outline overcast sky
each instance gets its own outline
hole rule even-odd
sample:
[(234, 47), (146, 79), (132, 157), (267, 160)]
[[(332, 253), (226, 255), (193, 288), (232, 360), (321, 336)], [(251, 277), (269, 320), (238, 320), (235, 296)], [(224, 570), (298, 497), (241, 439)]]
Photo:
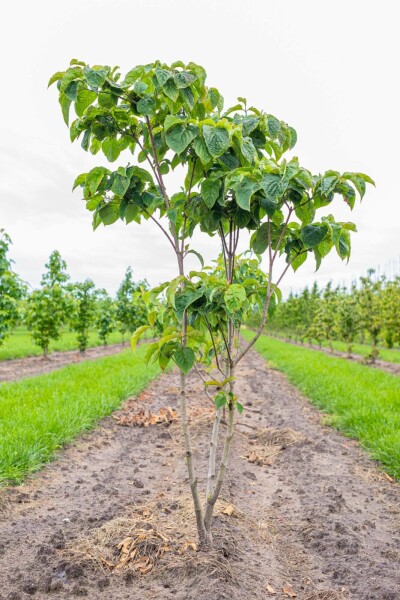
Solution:
[[(315, 275), (312, 259), (295, 274), (288, 274), (282, 289), (286, 292), (317, 281), (348, 281), (371, 266), (398, 267), (400, 247), (399, 149), (399, 3), (395, 0), (333, 0), (238, 1), (234, 0), (69, 0), (64, 2), (24, 0), (6, 4), (2, 9), (3, 29), (0, 44), (2, 61), (0, 161), (0, 224), (13, 238), (12, 254), (17, 272), (32, 285), (37, 285), (50, 251), (58, 249), (67, 262), (73, 280), (93, 278), (96, 284), (114, 293), (128, 264), (133, 267), (136, 278), (145, 278), (155, 284), (177, 274), (173, 254), (155, 226), (117, 223), (92, 233), (90, 213), (86, 211), (79, 191), (70, 192), (75, 176), (97, 164), (107, 164), (102, 154), (94, 157), (84, 152), (78, 143), (70, 144), (68, 131), (61, 118), (55, 86), (47, 90), (47, 81), (53, 72), (66, 69), (72, 57), (94, 64), (120, 65), (122, 71), (158, 59), (168, 63), (178, 59), (197, 62), (207, 68), (208, 84), (218, 87), (229, 106), (239, 96), (294, 126), (299, 138), (293, 154), (299, 157), (302, 165), (317, 173), (328, 169), (363, 171), (376, 180), (376, 190), (369, 188), (364, 201), (351, 212), (338, 198), (336, 218), (355, 221), (359, 232), (353, 236), (352, 257), (348, 266), (333, 254)], [(207, 259), (215, 255), (216, 241), (204, 238), (198, 245)]]

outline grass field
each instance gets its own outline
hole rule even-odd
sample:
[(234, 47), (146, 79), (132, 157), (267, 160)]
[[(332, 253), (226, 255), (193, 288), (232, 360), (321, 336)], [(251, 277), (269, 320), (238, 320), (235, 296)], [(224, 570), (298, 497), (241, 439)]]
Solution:
[[(8, 359), (21, 358), (27, 356), (36, 356), (42, 354), (41, 348), (35, 345), (30, 334), (26, 329), (18, 328), (6, 340), (0, 348), (0, 361)], [(50, 352), (57, 351), (77, 350), (78, 346), (75, 332), (64, 331), (59, 339), (50, 343)], [(97, 333), (93, 330), (89, 336), (89, 346), (91, 347), (103, 345)], [(108, 344), (121, 343), (121, 334), (118, 332), (114, 332), (109, 336)], [(125, 337), (129, 342), (129, 335)]]
[[(387, 473), (400, 479), (400, 378), (382, 371), (348, 361), (342, 358), (331, 357), (323, 352), (300, 347), (268, 337), (262, 336), (256, 344), (256, 349), (267, 359), (268, 363), (285, 373), (290, 381), (297, 387), (319, 408), (329, 414), (327, 421), (347, 435), (358, 439), (369, 452), (371, 456), (383, 464)], [(251, 331), (244, 331), (243, 335), (248, 339), (253, 335)]]
[(0, 482), (10, 482), (17, 483), (28, 473), (36, 470), (54, 456), (55, 451), (71, 440), (82, 431), (91, 429), (97, 421), (117, 408), (127, 396), (138, 393), (158, 372), (158, 366), (146, 367), (142, 361), (147, 345), (142, 345), (134, 352), (127, 350), (117, 355), (69, 366), (49, 374), (31, 378), (17, 382), (0, 384)]

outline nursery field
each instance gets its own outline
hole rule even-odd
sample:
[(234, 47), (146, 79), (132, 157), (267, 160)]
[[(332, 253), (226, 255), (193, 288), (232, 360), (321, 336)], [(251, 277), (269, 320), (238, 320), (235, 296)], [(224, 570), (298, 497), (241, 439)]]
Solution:
[[(186, 486), (186, 470), (180, 449), (179, 380), (176, 370), (155, 379), (159, 369), (144, 367), (142, 359), (146, 346), (114, 356), (61, 369), (55, 373), (1, 386), (2, 421), (1, 449), (3, 482), (24, 480), (18, 487), (9, 486), (0, 491), (0, 577), (3, 594), (14, 590), (24, 596), (72, 598), (80, 595), (92, 598), (116, 598), (124, 594), (132, 598), (234, 598), (294, 598), (306, 599), (393, 598), (400, 581), (392, 562), (398, 559), (400, 488), (387, 473), (399, 476), (398, 378), (314, 351), (262, 337), (255, 351), (250, 352), (238, 370), (238, 391), (246, 407), (239, 419), (226, 487), (216, 509), (216, 551), (210, 554), (195, 553), (194, 514)], [(206, 467), (199, 452), (207, 442), (207, 430), (212, 426), (213, 411), (196, 374), (191, 374), (188, 384), (192, 399), (189, 416), (193, 432), (194, 453), (199, 467)], [(134, 562), (117, 548), (128, 542), (142, 551), (152, 575), (125, 568)], [(335, 432), (328, 422), (352, 437), (358, 437), (371, 454), (382, 461), (383, 468), (371, 461), (357, 443)], [(159, 415), (168, 407), (170, 418), (139, 427), (138, 417)], [(54, 461), (26, 480), (25, 476), (50, 459)], [(116, 409), (113, 418), (99, 419)], [(393, 433), (384, 435), (384, 426)], [(167, 543), (168, 551), (158, 550)], [(326, 393), (321, 393), (322, 378)], [(121, 406), (122, 398), (131, 398)]]

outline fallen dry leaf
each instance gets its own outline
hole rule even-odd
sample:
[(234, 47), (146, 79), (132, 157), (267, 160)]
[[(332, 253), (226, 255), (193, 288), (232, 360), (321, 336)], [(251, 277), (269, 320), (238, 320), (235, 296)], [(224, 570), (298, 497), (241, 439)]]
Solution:
[(152, 425), (165, 424), (170, 424), (178, 419), (177, 412), (170, 407), (162, 408), (158, 413), (153, 413), (149, 410), (142, 408), (140, 408), (134, 412), (130, 411), (124, 414), (120, 414), (112, 415), (119, 425), (126, 426), (147, 427)]
[(229, 504), (222, 510), (222, 514), (224, 514), (230, 516), (234, 513), (234, 509), (235, 510), (233, 505)]
[(293, 588), (290, 584), (285, 584), (282, 589), (283, 593), (290, 597), (291, 598), (296, 598), (297, 596), (297, 595)]
[(273, 595), (277, 594), (276, 593), (276, 592), (273, 586), (269, 584), (267, 584), (266, 588), (269, 593)]

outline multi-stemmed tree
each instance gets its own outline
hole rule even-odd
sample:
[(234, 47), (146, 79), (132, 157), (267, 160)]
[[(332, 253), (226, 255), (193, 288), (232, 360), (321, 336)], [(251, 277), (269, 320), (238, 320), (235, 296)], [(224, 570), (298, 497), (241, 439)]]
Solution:
[[(289, 268), (296, 270), (313, 254), (319, 267), (323, 258), (335, 247), (342, 260), (350, 256), (350, 233), (356, 228), (349, 222), (336, 222), (332, 215), (316, 218), (319, 209), (333, 204), (334, 195), (340, 195), (353, 209), (357, 190), (362, 198), (369, 177), (360, 173), (339, 173), (333, 170), (316, 176), (300, 165), (297, 158), (282, 158), (296, 143), (296, 131), (272, 115), (248, 105), (242, 97), (235, 106), (225, 109), (222, 96), (215, 87), (206, 87), (206, 71), (197, 64), (177, 62), (169, 66), (158, 62), (133, 68), (123, 78), (117, 67), (91, 66), (74, 60), (66, 71), (56, 73), (49, 81), (57, 84), (64, 121), (68, 124), (70, 108), (73, 103), (76, 115), (70, 126), (71, 141), (81, 137), (83, 149), (103, 153), (111, 163), (126, 149), (131, 157), (115, 170), (101, 165), (77, 177), (75, 186), (81, 186), (88, 209), (92, 211), (94, 228), (121, 220), (138, 223), (150, 219), (162, 233), (176, 257), (177, 277), (146, 294), (148, 301), (160, 297), (162, 301), (162, 318), (152, 315), (164, 327), (160, 339), (149, 347), (148, 360), (157, 360), (163, 369), (173, 360), (180, 368), (180, 404), (186, 462), (200, 543), (205, 547), (212, 544), (211, 524), (214, 508), (224, 480), (233, 437), (236, 409), (243, 410), (235, 392), (235, 374), (237, 366), (262, 333), (269, 311), (279, 299), (279, 285)], [(214, 365), (218, 390), (214, 396), (216, 413), (210, 444), (206, 490), (202, 501), (194, 462), (188, 417), (187, 376), (196, 362)], [(198, 253), (189, 243), (194, 230), (219, 238), (223, 257), (217, 269), (186, 272), (186, 258), (190, 252)], [(261, 272), (257, 261), (235, 259), (239, 237), (242, 231), (251, 231), (251, 249), (258, 255), (267, 254), (267, 273)], [(238, 339), (241, 323), (258, 306), (261, 314), (259, 328), (250, 342), (241, 348)], [(220, 461), (216, 460), (222, 407), (227, 411), (227, 421)], [(182, 188), (174, 194), (168, 190), (168, 173), (175, 169), (182, 174)], [(285, 266), (277, 273), (280, 255), (285, 258)], [(134, 342), (146, 328), (142, 326), (134, 336)]]

